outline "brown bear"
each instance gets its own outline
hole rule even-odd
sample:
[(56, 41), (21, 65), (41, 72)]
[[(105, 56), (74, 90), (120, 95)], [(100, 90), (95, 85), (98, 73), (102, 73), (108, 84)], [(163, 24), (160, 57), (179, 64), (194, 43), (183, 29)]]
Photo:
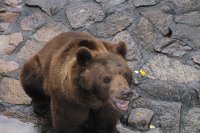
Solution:
[(37, 53), (29, 60), (24, 64), (20, 78), (23, 87), (26, 93), (34, 100), (45, 100), (50, 99), (53, 125), (57, 133), (117, 133), (116, 125), (123, 111), (127, 110), (132, 93), (130, 86), (132, 79), (131, 71), (126, 62), (125, 57), (127, 52), (127, 48), (125, 42), (120, 42), (117, 44), (112, 44), (96, 38), (88, 33), (80, 32), (68, 32), (66, 33), (62, 33), (51, 40)]

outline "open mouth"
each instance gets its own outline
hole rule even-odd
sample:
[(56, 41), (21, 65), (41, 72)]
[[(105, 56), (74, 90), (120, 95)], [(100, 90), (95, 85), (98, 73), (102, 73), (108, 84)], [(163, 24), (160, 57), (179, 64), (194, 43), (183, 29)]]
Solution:
[(123, 111), (126, 111), (128, 109), (129, 101), (116, 98), (117, 97), (113, 97), (112, 100), (117, 108)]

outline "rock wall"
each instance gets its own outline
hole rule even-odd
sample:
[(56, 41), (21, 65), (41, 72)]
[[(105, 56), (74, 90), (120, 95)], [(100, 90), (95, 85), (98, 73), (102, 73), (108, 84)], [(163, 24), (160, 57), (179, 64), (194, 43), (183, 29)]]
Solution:
[[(134, 95), (129, 110), (125, 116), (123, 125), (117, 125), (121, 133), (200, 133), (200, 34), (200, 0), (25, 0), (0, 0), (0, 82), (0, 96), (2, 109), (0, 109), (2, 114), (12, 117), (19, 117), (19, 115), (9, 115), (12, 111), (26, 114), (26, 119), (28, 112), (18, 108), (20, 103), (22, 108), (29, 104), (31, 99), (27, 97), (23, 91), (19, 82), (19, 73), (22, 65), (28, 59), (37, 51), (43, 47), (46, 42), (59, 33), (69, 31), (83, 31), (91, 33), (97, 37), (116, 42), (123, 40), (127, 42), (129, 50), (127, 56), (127, 60), (133, 70), (134, 81), (133, 82)], [(134, 69), (139, 71), (141, 69), (145, 71), (146, 75), (142, 76), (139, 74), (134, 73)], [(30, 122), (33, 119), (38, 119), (31, 117)]]

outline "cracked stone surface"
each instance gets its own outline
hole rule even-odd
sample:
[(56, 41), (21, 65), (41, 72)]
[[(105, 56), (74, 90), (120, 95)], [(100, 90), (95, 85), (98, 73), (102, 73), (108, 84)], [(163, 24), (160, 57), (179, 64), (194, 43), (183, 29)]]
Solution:
[(141, 58), (141, 54), (140, 50), (137, 45), (136, 43), (131, 36), (128, 31), (124, 31), (117, 33), (113, 39), (113, 42), (117, 42), (116, 43), (122, 40), (125, 41), (125, 42), (128, 46), (128, 52), (126, 56), (126, 59), (129, 60), (140, 60)]
[(129, 123), (134, 126), (139, 130), (145, 131), (149, 129), (149, 124), (153, 116), (154, 112), (151, 110), (143, 108), (137, 108), (132, 110), (128, 120)]
[(1, 89), (0, 96), (0, 100), (7, 103), (16, 104), (30, 104), (31, 102), (31, 98), (26, 95), (28, 94), (26, 94), (21, 86), (20, 81), (15, 79), (10, 78), (6, 78), (6, 76), (2, 81), (2, 83), (0, 87)]
[(197, 53), (192, 57), (194, 62), (198, 64), (200, 64), (200, 52)]
[(158, 80), (147, 80), (149, 81), (145, 83), (141, 83), (139, 86), (139, 88), (147, 94), (156, 98), (158, 98), (164, 100), (170, 100), (178, 102), (182, 102), (184, 104), (189, 105), (191, 101), (191, 96), (188, 90), (186, 85), (174, 83), (170, 83)]
[(23, 41), (23, 38), (22, 33), (13, 33), (9, 35), (0, 35), (0, 41), (1, 39), (0, 46), (0, 54), (11, 54), (11, 52), (18, 46), (16, 45), (20, 45), (18, 44)]
[(161, 1), (159, 0), (133, 0), (134, 5), (137, 7), (144, 6), (148, 6), (157, 4)]
[(106, 4), (115, 5), (120, 4), (126, 1), (127, 0), (95, 0), (98, 2)]
[(169, 0), (172, 1), (174, 3), (173, 8), (177, 14), (181, 14), (189, 11), (199, 9), (200, 5), (199, 0)]
[(168, 38), (166, 37), (167, 38), (162, 38), (158, 43), (155, 48), (155, 51), (160, 52), (162, 53), (171, 55), (176, 57), (180, 57), (184, 56), (187, 52), (187, 51), (191, 51), (193, 49), (190, 46), (186, 45), (187, 44), (183, 42), (175, 39)]
[(157, 35), (152, 31), (154, 30), (152, 25), (146, 18), (142, 17), (136, 26), (133, 32), (134, 32), (135, 35), (139, 38), (143, 40), (145, 44), (144, 45), (145, 48), (148, 48), (149, 47), (156, 42), (157, 38)]
[(151, 129), (145, 133), (163, 133), (163, 131), (159, 128), (155, 128), (157, 129)]
[(19, 16), (19, 13), (7, 12), (3, 13), (1, 13), (0, 16), (0, 20), (6, 22), (12, 22), (16, 20), (17, 16)]
[(150, 10), (150, 11), (142, 13), (145, 17), (146, 17), (153, 23), (154, 23), (157, 28), (161, 31), (163, 35), (165, 35), (169, 34), (170, 30), (169, 32), (169, 26), (170, 24), (173, 20), (173, 16), (169, 14), (164, 13), (160, 10)]
[(193, 11), (195, 12), (185, 13), (187, 14), (177, 15), (175, 18), (175, 22), (185, 24), (192, 26), (200, 26), (200, 11)]
[(17, 16), (19, 16), (19, 13), (7, 12), (3, 13), (0, 13), (0, 20), (6, 22), (12, 22), (16, 20)]
[(23, 20), (21, 22), (21, 26), (22, 30), (26, 31), (30, 31), (31, 30), (36, 29), (44, 25), (46, 21), (45, 19), (41, 14), (37, 13), (33, 13), (33, 14), (27, 17)]
[(1, 25), (0, 27), (0, 32), (4, 32), (5, 31), (3, 27)]
[(0, 23), (0, 34), (6, 33), (8, 31), (9, 27), (10, 24), (5, 22), (6, 23)]
[(68, 4), (68, 1), (70, 0), (29, 0), (25, 2), (27, 3), (25, 4), (32, 6), (39, 6), (42, 10), (46, 12), (50, 15), (52, 15), (59, 11), (61, 9), (67, 4)]
[(130, 14), (124, 11), (125, 12), (117, 12), (105, 18), (105, 21), (95, 24), (97, 25), (90, 28), (92, 29), (89, 30), (95, 30), (95, 31), (94, 35), (95, 34), (99, 37), (105, 38), (116, 34), (118, 32), (122, 31), (124, 29), (134, 21), (134, 18), (130, 16)]
[(73, 28), (78, 28), (93, 24), (94, 23), (103, 20), (105, 16), (104, 12), (101, 7), (97, 4), (93, 2), (87, 2), (81, 3), (79, 2), (71, 5), (70, 4), (68, 9), (67, 7), (66, 13), (70, 23)]
[(53, 23), (49, 23), (40, 29), (35, 33), (34, 38), (38, 41), (43, 42), (47, 42), (54, 37), (63, 32), (66, 32), (71, 30), (66, 26), (63, 24), (59, 22), (51, 22)]
[(175, 133), (179, 133), (180, 119), (181, 104), (176, 102), (164, 102), (147, 99), (141, 98), (138, 99), (133, 102), (134, 108), (147, 108), (155, 112), (151, 124), (154, 125), (156, 126), (154, 127), (161, 127), (164, 131), (168, 133), (172, 132)]
[(191, 40), (193, 44), (197, 47), (200, 47), (200, 42), (199, 37), (200, 31), (200, 27), (191, 27), (187, 25), (183, 24), (177, 24), (173, 30), (172, 28), (172, 31), (175, 37), (180, 39), (181, 40)]
[(10, 6), (18, 6), (21, 2), (22, 4), (22, 0), (5, 0), (5, 4), (9, 5)]
[(186, 116), (185, 121), (185, 125), (183, 133), (192, 133), (199, 132), (200, 130), (200, 120), (199, 122), (200, 116), (200, 109), (198, 108), (194, 108), (189, 110), (187, 115)]
[(44, 43), (35, 41), (36, 40), (27, 40), (26, 45), (21, 48), (21, 49), (17, 54), (18, 57), (21, 58), (25, 59), (25, 60), (29, 59), (32, 55), (39, 51), (44, 45)]
[[(21, 133), (33, 133), (28, 131), (34, 127), (34, 133), (56, 133), (55, 132), (51, 123), (50, 111), (43, 117), (36, 115), (31, 104), (31, 100), (23, 90), (19, 81), (21, 68), (26, 61), (46, 44), (50, 39), (63, 32), (74, 31), (81, 31), (88, 32), (99, 38), (115, 42), (123, 41), (127, 43), (128, 51), (126, 58), (131, 69), (133, 78), (131, 86), (133, 94), (128, 111), (123, 113), (124, 119), (116, 126), (120, 133), (198, 133), (200, 130), (199, 116), (200, 112), (200, 16), (200, 0), (98, 0), (0, 0), (0, 128), (0, 133), (12, 133), (18, 131)], [(141, 75), (142, 71), (144, 75)]]
[(192, 88), (194, 89), (197, 96), (197, 100), (200, 104), (200, 83), (194, 83), (196, 84), (192, 84)]
[(199, 76), (200, 71), (194, 67), (187, 65), (182, 64), (181, 62), (173, 59), (168, 58), (167, 56), (162, 56), (158, 55), (153, 58), (149, 60), (145, 66), (143, 66), (143, 68), (147, 73), (147, 77), (151, 79), (156, 79), (166, 81), (175, 81), (181, 83), (187, 83), (195, 81), (197, 82), (200, 81), (200, 74)]
[(108, 13), (115, 12), (115, 10), (118, 10), (120, 6), (124, 4), (124, 2), (125, 4), (127, 0), (96, 0), (102, 7), (104, 10), (105, 11)]
[(17, 62), (13, 61), (0, 60), (0, 72), (1, 74), (5, 74), (16, 70), (19, 68), (19, 64)]

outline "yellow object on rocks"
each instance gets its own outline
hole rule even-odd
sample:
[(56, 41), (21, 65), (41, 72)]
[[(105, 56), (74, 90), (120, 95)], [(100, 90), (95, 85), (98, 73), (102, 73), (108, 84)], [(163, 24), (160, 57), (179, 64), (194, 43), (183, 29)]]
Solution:
[(147, 76), (146, 75), (146, 72), (144, 70), (140, 69), (139, 71), (135, 70), (134, 73), (139, 74), (143, 77)]
[(139, 71), (142, 76), (145, 77), (146, 76), (146, 72), (144, 70), (140, 69), (140, 71)]

